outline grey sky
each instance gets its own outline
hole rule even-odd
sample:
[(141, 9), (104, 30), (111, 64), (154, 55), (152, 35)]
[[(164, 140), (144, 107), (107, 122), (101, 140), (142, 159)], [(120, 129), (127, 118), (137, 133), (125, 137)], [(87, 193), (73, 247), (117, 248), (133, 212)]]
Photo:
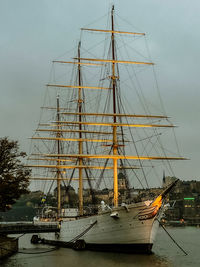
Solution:
[(114, 1), (104, 0), (33, 0), (0, 0), (0, 88), (1, 92), (0, 103), (0, 121), (1, 125), (0, 136), (7, 136), (20, 141), (22, 149), (28, 152), (29, 142), (27, 138), (31, 136), (37, 124), (44, 94), (44, 85), (48, 82), (50, 69), (50, 61), (74, 47), (80, 35), (79, 29), (107, 13), (113, 1), (117, 14), (129, 21), (137, 29), (148, 34), (148, 42), (153, 60), (156, 64), (157, 77), (162, 97), (168, 114), (179, 127), (176, 132), (182, 154), (192, 160), (182, 163), (178, 163), (176, 170), (176, 176), (185, 179), (200, 179), (199, 172), (200, 144), (199, 140), (200, 130), (200, 107), (199, 103), (200, 97), (199, 85), (200, 73), (199, 69), (200, 55), (200, 18), (199, 14), (200, 4), (199, 0), (118, 0)]

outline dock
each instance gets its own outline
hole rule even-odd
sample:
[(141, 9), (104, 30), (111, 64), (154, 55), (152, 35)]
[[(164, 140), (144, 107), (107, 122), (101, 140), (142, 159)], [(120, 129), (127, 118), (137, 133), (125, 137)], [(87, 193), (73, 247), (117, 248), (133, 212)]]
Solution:
[(35, 224), (32, 222), (16, 222), (14, 223), (0, 223), (0, 235), (18, 234), (29, 233), (45, 233), (60, 232), (60, 225), (57, 223), (51, 223), (39, 224)]

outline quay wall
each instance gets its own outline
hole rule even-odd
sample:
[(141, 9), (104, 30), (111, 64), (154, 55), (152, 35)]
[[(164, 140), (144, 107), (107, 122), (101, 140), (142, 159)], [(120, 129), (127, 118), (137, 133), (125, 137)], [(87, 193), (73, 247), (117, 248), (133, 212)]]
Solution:
[(0, 236), (0, 259), (2, 259), (8, 257), (12, 255), (18, 251), (18, 239), (10, 237), (4, 237)]

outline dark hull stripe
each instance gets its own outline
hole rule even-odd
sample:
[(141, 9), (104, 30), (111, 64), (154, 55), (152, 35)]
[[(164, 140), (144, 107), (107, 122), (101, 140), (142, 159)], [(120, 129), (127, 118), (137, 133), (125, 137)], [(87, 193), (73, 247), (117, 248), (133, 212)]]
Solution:
[(31, 242), (35, 244), (39, 243), (51, 245), (59, 247), (72, 248), (76, 250), (90, 250), (97, 251), (118, 252), (122, 253), (141, 254), (150, 254), (153, 245), (152, 243), (140, 244), (142, 243), (126, 244), (106, 244), (86, 243), (83, 239), (79, 239), (74, 242), (67, 242), (56, 240), (39, 239), (37, 235), (37, 240), (34, 240), (37, 242), (33, 242), (33, 236), (31, 240)]
[(100, 244), (90, 243), (86, 243), (85, 245), (85, 249), (97, 251), (101, 251), (118, 252), (136, 254), (150, 254), (153, 252), (151, 252), (153, 244), (152, 243), (142, 244), (137, 243), (135, 244)]

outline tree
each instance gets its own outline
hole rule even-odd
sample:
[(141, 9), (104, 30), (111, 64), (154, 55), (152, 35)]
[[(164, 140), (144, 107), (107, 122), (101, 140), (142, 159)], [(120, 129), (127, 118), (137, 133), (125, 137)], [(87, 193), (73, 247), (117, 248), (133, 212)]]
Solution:
[(9, 209), (11, 205), (13, 205), (20, 196), (29, 192), (28, 190), (30, 171), (27, 167), (25, 167), (21, 161), (27, 154), (19, 151), (19, 146), (18, 141), (14, 141), (10, 140), (6, 137), (0, 139), (0, 211), (5, 211)]

